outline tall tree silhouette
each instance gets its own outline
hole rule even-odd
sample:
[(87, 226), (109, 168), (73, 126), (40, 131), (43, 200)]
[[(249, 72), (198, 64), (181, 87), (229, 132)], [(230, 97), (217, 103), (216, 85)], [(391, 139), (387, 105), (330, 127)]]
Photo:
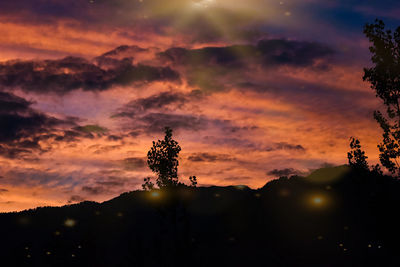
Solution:
[(399, 162), (400, 152), (400, 106), (399, 102), (400, 94), (400, 26), (393, 32), (390, 30), (385, 30), (385, 26), (384, 22), (380, 20), (376, 20), (374, 24), (366, 24), (364, 28), (364, 33), (369, 39), (372, 45), (369, 49), (372, 54), (371, 60), (374, 66), (370, 68), (364, 68), (364, 75), (363, 80), (367, 81), (371, 84), (371, 88), (376, 91), (376, 96), (383, 100), (386, 107), (386, 116), (380, 111), (374, 111), (374, 118), (379, 124), (383, 131), (383, 140), (378, 146), (380, 153), (380, 161), (383, 166), (398, 177), (400, 176), (400, 166)]
[[(153, 144), (147, 154), (148, 158), (147, 162), (150, 169), (157, 174), (156, 185), (163, 190), (163, 202), (157, 203), (156, 208), (160, 217), (160, 232), (164, 234), (163, 238), (172, 242), (172, 246), (165, 244), (161, 248), (162, 256), (165, 266), (187, 266), (187, 258), (191, 252), (190, 250), (191, 246), (189, 230), (190, 230), (190, 219), (187, 213), (187, 194), (181, 193), (188, 188), (178, 181), (178, 169), (179, 163), (178, 158), (181, 148), (178, 143), (172, 137), (172, 129), (165, 127), (165, 136), (163, 140), (153, 141)], [(154, 185), (151, 181), (150, 177), (144, 179), (143, 190), (154, 190)], [(197, 186), (197, 180), (196, 176), (190, 176), (189, 179), (192, 187)]]
[[(174, 186), (178, 185), (178, 164), (179, 166), (178, 156), (181, 148), (176, 140), (172, 139), (172, 129), (166, 126), (165, 131), (165, 136), (163, 140), (153, 141), (153, 145), (147, 154), (148, 158), (147, 162), (149, 167), (153, 172), (157, 174), (157, 178), (156, 183), (160, 188)], [(145, 179), (145, 183), (151, 183), (150, 181)]]
[[(179, 163), (178, 158), (181, 148), (176, 140), (172, 139), (172, 129), (166, 126), (165, 131), (165, 136), (163, 140), (153, 141), (153, 145), (149, 151), (147, 155), (148, 159), (147, 162), (149, 167), (153, 172), (157, 174), (156, 184), (160, 188), (168, 187), (172, 187), (182, 185), (182, 183), (178, 182), (178, 169)], [(142, 186), (144, 190), (150, 190), (154, 189), (154, 185), (151, 181), (151, 177), (146, 177)], [(197, 176), (189, 176), (190, 186), (195, 187), (197, 186)]]

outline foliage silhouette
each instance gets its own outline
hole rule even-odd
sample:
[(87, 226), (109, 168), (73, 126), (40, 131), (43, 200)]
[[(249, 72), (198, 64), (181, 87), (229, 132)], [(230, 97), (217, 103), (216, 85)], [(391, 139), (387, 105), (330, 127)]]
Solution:
[(189, 184), (193, 187), (196, 187), (197, 185), (197, 177), (195, 176), (191, 176), (190, 175), (189, 180), (191, 184)]
[(145, 179), (144, 177), (144, 183), (142, 185), (143, 190), (146, 191), (150, 191), (154, 189), (154, 185), (151, 181), (151, 178), (150, 177), (146, 177)]
[(179, 164), (178, 157), (181, 148), (178, 143), (178, 142), (172, 139), (172, 129), (166, 126), (165, 131), (165, 136), (163, 140), (159, 140), (156, 142), (153, 141), (153, 145), (148, 152), (148, 158), (147, 162), (149, 167), (153, 172), (157, 174), (157, 178), (156, 183), (159, 188), (175, 186), (179, 185), (178, 184), (178, 168)]
[[(153, 145), (149, 151), (147, 155), (148, 159), (147, 162), (149, 167), (153, 172), (157, 174), (156, 184), (160, 189), (164, 188), (174, 187), (185, 184), (178, 182), (178, 168), (179, 164), (178, 157), (181, 150), (180, 146), (176, 140), (172, 139), (172, 134), (173, 132), (171, 128), (167, 127), (165, 129), (165, 136), (163, 140), (153, 141)], [(151, 181), (151, 177), (146, 177), (141, 187), (146, 191), (150, 191), (154, 189), (154, 185)], [(195, 187), (197, 186), (197, 176), (189, 176), (190, 186)]]
[(370, 168), (366, 158), (368, 158), (365, 154), (365, 150), (362, 150), (361, 145), (359, 140), (351, 136), (350, 141), (350, 150), (347, 155), (348, 159), (349, 166), (356, 170), (360, 172), (371, 172), (378, 175), (382, 175), (383, 173), (379, 164), (374, 165)]
[(398, 160), (400, 156), (400, 106), (399, 102), (400, 94), (400, 26), (393, 32), (390, 30), (385, 30), (385, 25), (383, 21), (378, 19), (372, 24), (366, 24), (364, 28), (364, 33), (373, 45), (369, 48), (372, 55), (371, 61), (375, 65), (371, 68), (364, 68), (364, 75), (363, 80), (367, 81), (371, 84), (371, 88), (376, 91), (376, 96), (380, 98), (386, 106), (386, 110), (387, 116), (384, 116), (381, 111), (374, 111), (374, 118), (379, 124), (383, 131), (383, 140), (378, 146), (380, 153), (380, 163), (393, 174), (400, 177), (400, 166)]
[(350, 140), (350, 146), (351, 150), (352, 151), (348, 152), (348, 157), (349, 165), (355, 168), (365, 170), (369, 170), (369, 168), (368, 163), (366, 159), (368, 158), (365, 154), (365, 153), (361, 148), (360, 142), (359, 140), (354, 138), (355, 137), (351, 137)]

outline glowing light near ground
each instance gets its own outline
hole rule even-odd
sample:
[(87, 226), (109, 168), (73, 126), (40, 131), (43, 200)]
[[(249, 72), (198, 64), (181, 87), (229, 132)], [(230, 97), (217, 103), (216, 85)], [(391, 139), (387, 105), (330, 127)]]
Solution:
[(72, 219), (67, 219), (64, 223), (65, 226), (70, 227), (74, 227), (76, 225), (76, 221)]
[(322, 202), (324, 202), (322, 198), (318, 196), (319, 197), (314, 197), (312, 200), (313, 203), (317, 205), (320, 205), (324, 203)]
[(160, 197), (160, 193), (156, 191), (152, 191), (154, 192), (151, 192), (150, 196), (153, 198), (159, 198)]
[(328, 195), (320, 193), (316, 193), (318, 194), (313, 194), (308, 196), (306, 199), (307, 205), (309, 208), (316, 209), (329, 208), (327, 207), (332, 205), (331, 197)]

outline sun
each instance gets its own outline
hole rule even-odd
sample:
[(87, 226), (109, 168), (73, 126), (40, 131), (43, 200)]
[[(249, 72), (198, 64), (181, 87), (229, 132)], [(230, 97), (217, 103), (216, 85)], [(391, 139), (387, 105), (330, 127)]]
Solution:
[(208, 8), (214, 4), (215, 4), (216, 1), (214, 0), (192, 0), (192, 6), (195, 8), (201, 8), (203, 9)]

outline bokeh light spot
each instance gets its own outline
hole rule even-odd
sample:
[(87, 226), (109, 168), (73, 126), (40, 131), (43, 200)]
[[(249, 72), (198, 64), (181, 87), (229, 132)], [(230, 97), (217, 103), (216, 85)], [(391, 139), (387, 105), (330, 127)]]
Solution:
[(160, 193), (156, 191), (152, 191), (154, 192), (151, 192), (151, 196), (154, 198), (156, 198), (160, 197)]
[(320, 197), (314, 197), (312, 201), (314, 202), (312, 203), (319, 205), (323, 203), (323, 199)]
[(72, 219), (67, 219), (64, 223), (65, 226), (70, 227), (74, 227), (76, 225), (76, 221)]

